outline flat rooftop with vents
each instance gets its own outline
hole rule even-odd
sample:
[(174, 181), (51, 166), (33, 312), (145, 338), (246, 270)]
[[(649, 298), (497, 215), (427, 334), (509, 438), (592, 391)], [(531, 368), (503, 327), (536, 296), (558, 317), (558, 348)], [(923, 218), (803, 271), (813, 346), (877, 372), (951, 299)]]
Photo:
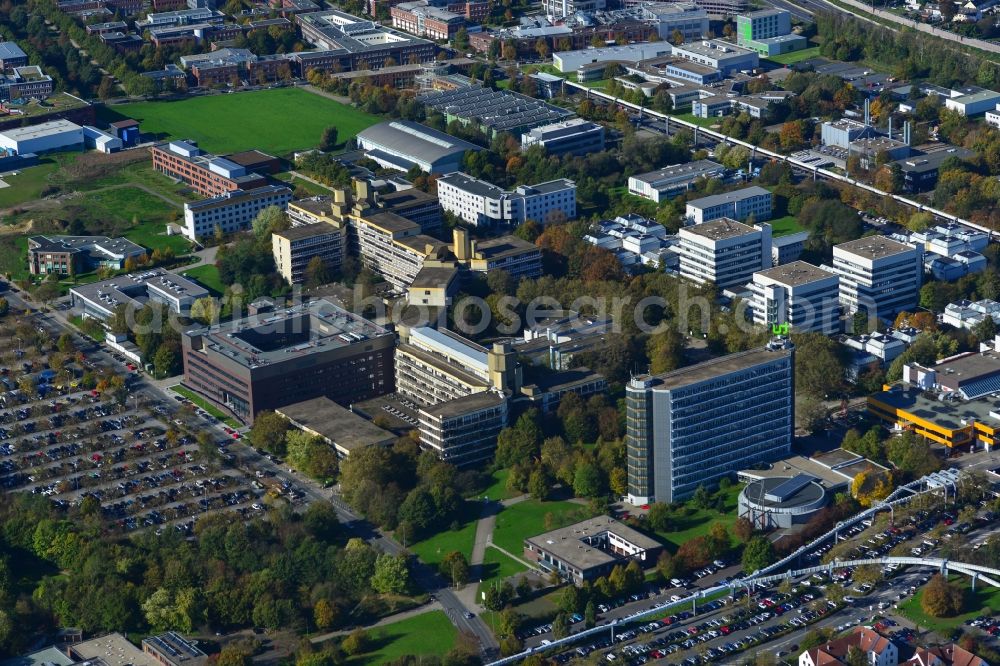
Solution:
[(339, 457), (343, 458), (349, 456), (351, 452), (368, 446), (389, 446), (397, 439), (393, 433), (374, 424), (363, 417), (325, 397), (320, 397), (279, 408), (275, 411), (286, 418), (296, 427), (314, 436), (321, 437), (334, 447)]
[(913, 247), (884, 236), (868, 236), (838, 244), (834, 248), (871, 260), (901, 254), (913, 251)]
[(70, 289), (73, 306), (81, 309), (84, 316), (104, 320), (111, 316), (116, 308), (123, 305), (131, 309), (139, 309), (149, 301), (162, 303), (178, 314), (187, 314), (195, 300), (209, 296), (208, 290), (182, 276), (159, 269), (132, 273), (89, 284), (76, 286)]
[(202, 337), (207, 348), (247, 368), (279, 363), (296, 358), (350, 346), (392, 334), (384, 328), (322, 299), (310, 303), (238, 320), (219, 325), (186, 331), (185, 335)]
[(625, 565), (631, 559), (637, 560), (643, 568), (652, 567), (663, 547), (661, 543), (630, 527), (608, 516), (600, 516), (525, 539), (524, 544), (524, 557), (546, 570), (554, 571), (578, 584), (605, 574), (619, 564)]
[(803, 261), (795, 261), (755, 273), (766, 277), (786, 286), (792, 287), (799, 286), (835, 277), (835, 274)]
[(700, 224), (684, 227), (683, 231), (704, 237), (714, 241), (719, 241), (746, 235), (759, 231), (753, 227), (728, 218), (723, 218), (711, 221)]

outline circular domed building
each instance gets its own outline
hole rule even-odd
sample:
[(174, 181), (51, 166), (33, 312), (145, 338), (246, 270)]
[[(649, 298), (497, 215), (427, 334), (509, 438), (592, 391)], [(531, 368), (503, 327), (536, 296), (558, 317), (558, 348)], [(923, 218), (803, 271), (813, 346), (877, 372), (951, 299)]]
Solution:
[(799, 474), (793, 477), (772, 477), (760, 479), (750, 483), (741, 491), (738, 501), (739, 516), (748, 518), (757, 529), (786, 529), (796, 525), (805, 523), (828, 502), (827, 491), (816, 477), (806, 474)]

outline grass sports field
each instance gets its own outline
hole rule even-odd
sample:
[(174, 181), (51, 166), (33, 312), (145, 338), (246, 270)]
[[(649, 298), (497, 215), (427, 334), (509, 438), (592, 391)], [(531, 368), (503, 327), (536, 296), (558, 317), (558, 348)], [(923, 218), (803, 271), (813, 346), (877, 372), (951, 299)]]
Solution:
[(386, 663), (407, 655), (432, 656), (442, 656), (454, 647), (457, 637), (457, 631), (443, 611), (435, 610), (418, 615), (373, 629), (367, 631), (373, 642), (373, 651), (352, 657), (346, 662), (351, 666), (357, 666)]
[(186, 138), (195, 140), (207, 152), (226, 153), (255, 149), (283, 157), (296, 150), (312, 148), (317, 146), (324, 128), (337, 125), (341, 144), (381, 119), (330, 99), (298, 88), (280, 88), (267, 90), (194, 97), (179, 101), (143, 102), (101, 108), (101, 119), (111, 121), (127, 118), (139, 120), (143, 134), (154, 134), (164, 138)]

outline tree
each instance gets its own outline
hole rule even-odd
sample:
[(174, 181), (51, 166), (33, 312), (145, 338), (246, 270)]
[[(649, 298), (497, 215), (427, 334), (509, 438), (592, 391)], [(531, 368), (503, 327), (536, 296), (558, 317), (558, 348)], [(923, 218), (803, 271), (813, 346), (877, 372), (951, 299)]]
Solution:
[(341, 646), (346, 654), (352, 656), (362, 654), (370, 650), (371, 639), (365, 630), (359, 628), (349, 634), (343, 641)]
[(656, 502), (650, 508), (646, 517), (646, 524), (655, 531), (660, 532), (666, 532), (670, 530), (671, 512), (668, 504), (661, 502)]
[(304, 271), (304, 275), (307, 286), (312, 287), (316, 287), (330, 282), (332, 278), (326, 264), (321, 257), (317, 255), (310, 259)]
[(566, 637), (569, 633), (569, 621), (566, 613), (559, 613), (552, 622), (552, 633), (554, 638), (559, 639)]
[(246, 644), (240, 641), (236, 641), (227, 644), (223, 646), (217, 658), (216, 666), (252, 666), (253, 650)]
[(744, 572), (751, 573), (765, 567), (773, 561), (774, 555), (773, 548), (769, 540), (762, 536), (754, 536), (745, 546), (742, 558), (742, 564)]
[(601, 490), (601, 481), (599, 468), (594, 463), (588, 462), (582, 462), (576, 466), (573, 482), (573, 490), (576, 495), (582, 497), (597, 497)]
[(543, 466), (536, 466), (529, 476), (528, 485), (528, 490), (533, 499), (543, 501), (548, 498), (552, 484), (552, 480)]
[(668, 581), (677, 575), (677, 564), (673, 557), (668, 551), (663, 550), (657, 560), (656, 569), (658, 574), (663, 581)]
[(910, 231), (917, 232), (923, 232), (934, 223), (934, 216), (926, 212), (920, 211), (912, 214), (909, 219), (906, 226)]
[(680, 30), (675, 28), (671, 34), (671, 41), (674, 45), (679, 46), (684, 43), (684, 37)]
[(455, 34), (452, 41), (454, 48), (459, 51), (467, 51), (469, 47), (469, 34), (467, 29), (463, 25)]
[(452, 551), (443, 558), (439, 566), (439, 570), (442, 576), (450, 580), (453, 586), (459, 587), (467, 583), (469, 579), (470, 571), (469, 564), (464, 554), (458, 551)]
[(990, 316), (985, 316), (982, 320), (973, 326), (971, 330), (972, 334), (981, 342), (992, 341), (997, 334), (998, 328), (994, 319)]
[(962, 588), (950, 583), (942, 574), (936, 574), (923, 588), (921, 596), (921, 608), (930, 616), (939, 618), (946, 617), (953, 617), (962, 611), (964, 601)]
[(250, 442), (256, 448), (267, 450), (277, 455), (286, 455), (285, 435), (290, 428), (290, 424), (283, 416), (271, 411), (262, 411), (255, 418), (249, 433)]
[(868, 658), (864, 651), (853, 645), (851, 645), (846, 653), (845, 658), (847, 666), (868, 666)]
[(325, 631), (330, 629), (336, 624), (337, 618), (337, 609), (326, 599), (319, 599), (314, 606), (314, 621), (318, 629)]
[(176, 339), (171, 339), (159, 345), (153, 357), (153, 365), (156, 376), (160, 378), (176, 375), (181, 371), (181, 355), (180, 344)]
[(190, 314), (191, 318), (196, 320), (206, 325), (210, 325), (218, 322), (219, 312), (218, 303), (216, 299), (210, 296), (206, 296), (195, 300), (191, 307)]
[(373, 589), (382, 594), (394, 594), (401, 595), (406, 593), (410, 586), (410, 578), (409, 566), (406, 554), (402, 553), (398, 555), (380, 554), (376, 560), (374, 573), (371, 579), (371, 585)]
[(255, 237), (260, 241), (268, 239), (273, 232), (289, 229), (290, 224), (286, 214), (278, 207), (273, 205), (265, 208), (259, 212), (252, 222), (252, 229)]
[(796, 347), (795, 382), (796, 392), (800, 391), (818, 399), (823, 399), (835, 392), (841, 387), (844, 374), (844, 364), (841, 356), (842, 352), (838, 343), (819, 333), (807, 333), (792, 336)]
[(335, 126), (328, 126), (323, 131), (318, 148), (324, 152), (330, 152), (336, 149), (338, 141), (338, 128)]
[(586, 605), (584, 613), (584, 623), (586, 628), (591, 628), (596, 626), (596, 608), (593, 600), (589, 600)]
[(745, 544), (751, 539), (755, 530), (752, 522), (747, 517), (739, 517), (735, 523), (732, 531), (739, 541)]

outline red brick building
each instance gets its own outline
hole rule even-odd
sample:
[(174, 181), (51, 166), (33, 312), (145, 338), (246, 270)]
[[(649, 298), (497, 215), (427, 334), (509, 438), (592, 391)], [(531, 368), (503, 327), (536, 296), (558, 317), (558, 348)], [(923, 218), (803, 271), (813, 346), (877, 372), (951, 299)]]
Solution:
[(267, 185), (267, 179), (230, 160), (202, 153), (196, 146), (188, 142), (176, 141), (175, 142), (158, 144), (150, 148), (154, 170), (187, 183), (197, 192), (206, 197), (214, 197), (239, 189), (245, 190), (258, 188)]

